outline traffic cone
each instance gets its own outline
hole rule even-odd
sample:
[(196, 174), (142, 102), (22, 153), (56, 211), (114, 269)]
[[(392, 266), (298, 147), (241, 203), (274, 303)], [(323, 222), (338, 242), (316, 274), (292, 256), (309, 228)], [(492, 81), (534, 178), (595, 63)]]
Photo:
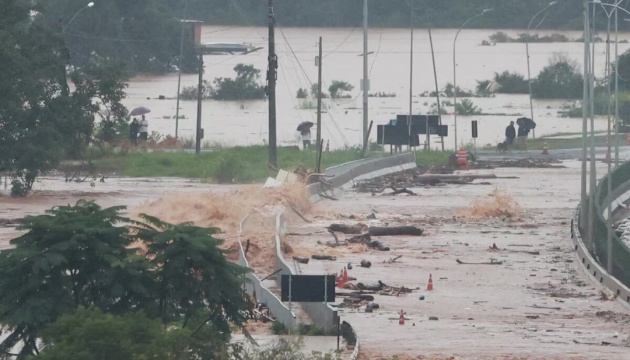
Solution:
[(344, 267), (343, 274), (343, 279), (344, 283), (348, 282), (348, 276), (346, 267)]
[(405, 324), (405, 320), (404, 316), (405, 314), (402, 309), (401, 311), (400, 309), (399, 316), (400, 314), (399, 319), (399, 325), (403, 325)]
[(427, 286), (427, 291), (431, 291), (433, 290), (433, 286), (432, 275), (430, 274)]
[(547, 142), (545, 142), (543, 148), (543, 150), (541, 154), (546, 155), (548, 155), (549, 154), (548, 149)]
[(337, 287), (341, 289), (345, 283), (343, 273), (343, 271), (341, 271), (340, 275), (337, 282)]

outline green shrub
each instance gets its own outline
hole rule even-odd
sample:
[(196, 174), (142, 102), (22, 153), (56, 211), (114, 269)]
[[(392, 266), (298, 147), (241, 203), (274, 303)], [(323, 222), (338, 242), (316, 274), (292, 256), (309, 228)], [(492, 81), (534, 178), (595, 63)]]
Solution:
[(242, 161), (235, 156), (231, 154), (227, 154), (222, 156), (218, 156), (215, 160), (213, 165), (214, 169), (214, 177), (218, 183), (232, 183), (242, 178), (242, 172), (244, 168)]
[(282, 322), (276, 321), (272, 324), (271, 328), (271, 332), (275, 335), (284, 335), (288, 334), (288, 329)]

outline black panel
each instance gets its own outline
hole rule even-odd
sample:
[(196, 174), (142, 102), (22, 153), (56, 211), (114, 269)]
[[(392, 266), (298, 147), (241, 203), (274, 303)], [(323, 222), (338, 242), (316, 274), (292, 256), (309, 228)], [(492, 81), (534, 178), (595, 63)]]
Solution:
[(477, 138), (478, 136), (478, 124), (477, 120), (472, 120), (472, 136), (473, 138)]
[[(296, 302), (325, 302), (324, 298), (325, 294), (325, 275), (291, 275), (291, 301)], [(335, 302), (336, 276), (334, 275), (327, 275), (327, 302)], [(281, 299), (284, 303), (289, 301), (289, 275), (281, 275)]]

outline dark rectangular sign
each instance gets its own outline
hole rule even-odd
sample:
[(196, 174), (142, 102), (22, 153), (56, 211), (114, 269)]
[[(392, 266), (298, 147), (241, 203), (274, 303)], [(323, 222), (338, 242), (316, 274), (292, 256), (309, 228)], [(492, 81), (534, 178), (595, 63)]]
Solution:
[[(289, 281), (289, 275), (281, 275), (281, 301), (285, 302), (289, 302), (289, 283), (291, 283), (291, 297), (290, 301), (297, 302), (335, 302), (336, 276), (332, 275), (325, 276), (323, 275), (291, 275), (291, 281)], [(327, 286), (327, 293), (324, 287)], [(325, 294), (326, 293), (327, 299), (325, 301)]]

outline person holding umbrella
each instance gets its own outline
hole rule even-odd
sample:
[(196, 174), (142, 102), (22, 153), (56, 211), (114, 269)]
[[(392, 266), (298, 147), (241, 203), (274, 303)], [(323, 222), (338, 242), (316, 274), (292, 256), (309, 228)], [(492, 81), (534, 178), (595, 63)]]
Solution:
[(148, 125), (149, 127), (148, 121), (145, 116), (145, 114), (149, 113), (151, 110), (145, 107), (138, 107), (133, 109), (130, 113), (131, 116), (137, 116), (141, 115), (143, 117), (142, 118), (139, 124), (138, 132), (139, 136), (138, 137), (144, 142), (146, 142), (148, 137)]
[(137, 119), (138, 118), (134, 117), (129, 127), (130, 133), (130, 139), (131, 143), (135, 146), (137, 145), (138, 131), (139, 133), (140, 124)]
[(309, 147), (310, 147), (311, 141), (311, 134), (310, 130), (313, 125), (315, 125), (311, 122), (309, 121), (305, 121), (301, 123), (300, 123), (296, 130), (300, 132), (303, 144), (303, 148), (305, 149)]

